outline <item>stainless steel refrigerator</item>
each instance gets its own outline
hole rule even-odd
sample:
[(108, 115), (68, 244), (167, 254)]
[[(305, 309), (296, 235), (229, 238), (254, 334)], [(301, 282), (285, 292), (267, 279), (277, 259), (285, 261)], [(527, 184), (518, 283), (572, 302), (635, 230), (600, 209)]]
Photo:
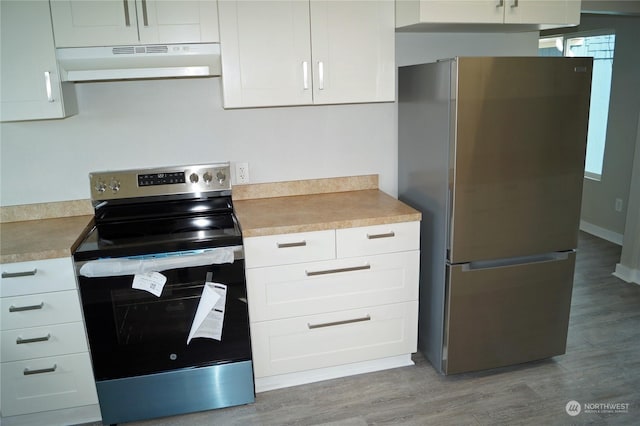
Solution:
[(419, 348), (439, 372), (447, 374), (481, 370), (547, 358), (565, 353), (569, 318), (581, 202), (592, 70), (592, 58), (520, 57), (460, 57), (435, 63), (400, 67), (398, 77), (398, 165), (399, 199), (422, 211), (419, 331)]

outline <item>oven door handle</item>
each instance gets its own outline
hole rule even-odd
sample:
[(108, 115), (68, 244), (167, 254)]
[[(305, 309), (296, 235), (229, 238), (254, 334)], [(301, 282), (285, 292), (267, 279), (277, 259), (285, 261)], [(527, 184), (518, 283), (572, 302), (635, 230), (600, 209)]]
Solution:
[(235, 247), (223, 247), (194, 253), (184, 253), (162, 257), (153, 257), (129, 259), (130, 258), (118, 258), (100, 259), (87, 262), (79, 269), (79, 275), (90, 278), (99, 277), (106, 277), (141, 274), (152, 272), (160, 272), (165, 270), (203, 266), (214, 264), (233, 263), (235, 258), (234, 253)]

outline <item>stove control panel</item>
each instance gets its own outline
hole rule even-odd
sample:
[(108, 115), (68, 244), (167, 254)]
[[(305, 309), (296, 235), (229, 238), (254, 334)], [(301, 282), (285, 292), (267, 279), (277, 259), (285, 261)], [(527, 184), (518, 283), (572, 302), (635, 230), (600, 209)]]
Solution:
[(214, 191), (219, 192), (231, 190), (230, 173), (230, 164), (225, 162), (204, 165), (176, 166), (160, 168), (96, 172), (90, 173), (91, 198), (95, 201), (153, 196), (184, 194), (197, 194)]

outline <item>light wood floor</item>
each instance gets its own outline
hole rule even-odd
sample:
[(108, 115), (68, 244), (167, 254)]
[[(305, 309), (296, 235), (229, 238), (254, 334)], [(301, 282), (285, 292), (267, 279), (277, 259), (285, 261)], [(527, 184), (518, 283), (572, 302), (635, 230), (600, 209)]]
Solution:
[[(477, 373), (448, 376), (439, 376), (421, 354), (414, 354), (415, 366), (344, 378), (258, 394), (254, 404), (180, 416), (133, 423), (137, 425), (364, 425), (566, 425), (570, 424), (621, 425), (640, 424), (640, 286), (625, 283), (611, 275), (620, 257), (620, 247), (583, 233), (580, 238), (574, 287), (567, 353), (553, 359)], [(629, 404), (627, 413), (581, 413), (573, 418), (566, 413), (565, 406), (571, 399), (583, 403), (618, 403)]]

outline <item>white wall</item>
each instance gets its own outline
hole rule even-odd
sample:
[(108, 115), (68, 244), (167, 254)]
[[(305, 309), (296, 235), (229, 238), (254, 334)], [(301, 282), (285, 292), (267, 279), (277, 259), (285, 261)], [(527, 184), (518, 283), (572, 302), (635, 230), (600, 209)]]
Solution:
[[(89, 198), (88, 176), (89, 171), (223, 161), (249, 161), (251, 182), (262, 182), (379, 173), (381, 189), (393, 195), (397, 194), (397, 108), (395, 103), (230, 110), (221, 109), (220, 78), (204, 79), (108, 82), (76, 84), (80, 114), (66, 119), (0, 124), (0, 205), (13, 205)], [(505, 34), (420, 34), (405, 33), (397, 35), (397, 54), (399, 66), (460, 55), (537, 55), (537, 33)]]
[[(637, 43), (640, 38), (640, 16), (582, 15), (581, 24), (575, 31), (591, 31), (607, 29), (614, 29), (616, 36), (609, 114), (602, 177), (601, 181), (585, 180), (582, 207), (582, 218), (596, 234), (614, 240), (628, 239), (625, 230), (625, 225), (629, 200), (634, 151), (637, 147), (636, 134), (640, 109), (640, 56)], [(615, 201), (619, 198), (623, 200), (623, 209), (619, 212), (615, 211)]]
[(636, 137), (636, 144), (630, 188), (628, 208), (625, 227), (624, 242), (622, 249), (620, 262), (616, 266), (615, 275), (628, 282), (633, 282), (640, 285), (640, 115), (639, 113)]

